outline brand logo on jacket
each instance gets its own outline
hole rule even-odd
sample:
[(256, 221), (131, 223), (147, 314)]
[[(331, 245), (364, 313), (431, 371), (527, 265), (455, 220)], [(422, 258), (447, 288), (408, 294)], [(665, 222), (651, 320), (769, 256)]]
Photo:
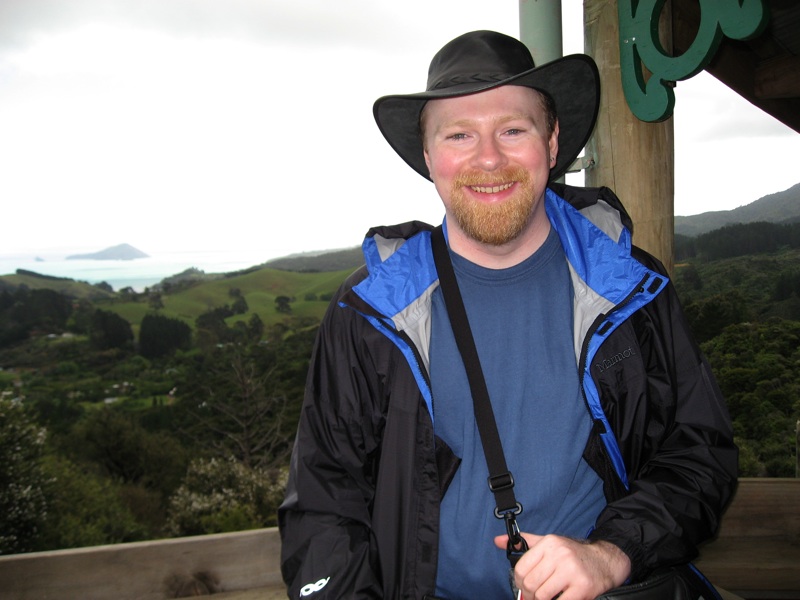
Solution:
[(636, 354), (630, 346), (629, 348), (599, 362), (595, 363), (595, 367), (602, 373), (609, 368)]
[(300, 596), (303, 597), (309, 596), (313, 594), (322, 590), (326, 586), (330, 579), (330, 577), (324, 578), (326, 579), (321, 579), (314, 583), (310, 583), (303, 586), (300, 592)]

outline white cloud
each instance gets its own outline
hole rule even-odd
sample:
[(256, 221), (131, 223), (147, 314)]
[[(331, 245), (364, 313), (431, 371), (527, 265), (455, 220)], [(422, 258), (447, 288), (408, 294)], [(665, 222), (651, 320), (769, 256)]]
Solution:
[(787, 189), (800, 181), (797, 171), (789, 167), (788, 157), (800, 155), (800, 135), (753, 106), (708, 74), (702, 73), (689, 80), (679, 83), (676, 89), (675, 124), (675, 215), (690, 215), (708, 211), (729, 210), (752, 202), (768, 194)]
[[(397, 158), (376, 129), (370, 109), (378, 95), (422, 90), (430, 57), (445, 41), (468, 30), (487, 28), (518, 34), (516, 0), (488, 5), (484, 0), (407, 0), (401, 4), (358, 0), (46, 0), (0, 3), (0, 94), (0, 189), (6, 213), (0, 253), (76, 245), (96, 249), (126, 241), (152, 254), (163, 249), (208, 250), (238, 248), (260, 253), (259, 260), (289, 252), (356, 245), (369, 226), (413, 219), (439, 221), (442, 211), (432, 186)], [(775, 152), (797, 152), (798, 135), (776, 134), (775, 126), (706, 90), (689, 81), (678, 85), (676, 116), (676, 212), (686, 215), (719, 204), (728, 208), (754, 200), (794, 176), (790, 170), (777, 171)], [(566, 52), (579, 51), (579, 14), (565, 21)]]

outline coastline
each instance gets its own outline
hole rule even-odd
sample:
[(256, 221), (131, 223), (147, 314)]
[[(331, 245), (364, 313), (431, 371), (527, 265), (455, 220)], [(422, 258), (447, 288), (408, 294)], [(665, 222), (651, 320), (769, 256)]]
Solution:
[(272, 258), (241, 254), (214, 252), (179, 252), (126, 260), (103, 260), (54, 258), (38, 260), (33, 256), (0, 256), (0, 275), (14, 275), (19, 268), (42, 275), (72, 279), (93, 284), (104, 282), (112, 286), (115, 292), (129, 286), (139, 293), (166, 278), (180, 273), (190, 268), (195, 268), (207, 273), (225, 273), (237, 271), (262, 264)]

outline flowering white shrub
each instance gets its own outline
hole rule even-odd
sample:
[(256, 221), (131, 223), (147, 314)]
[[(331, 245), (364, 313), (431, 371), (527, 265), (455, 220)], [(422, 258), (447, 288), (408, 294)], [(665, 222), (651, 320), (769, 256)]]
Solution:
[(7, 399), (0, 399), (0, 554), (20, 553), (31, 550), (41, 525), (47, 517), (47, 505), (45, 491), (48, 482), (41, 465), (47, 430), (36, 425), (29, 417), (20, 403)]
[(207, 459), (197, 459), (191, 463), (182, 484), (169, 500), (168, 534), (174, 536), (197, 535), (258, 528), (275, 525), (277, 508), (283, 497), (287, 476), (286, 468), (266, 470), (247, 467), (234, 459), (211, 458)]

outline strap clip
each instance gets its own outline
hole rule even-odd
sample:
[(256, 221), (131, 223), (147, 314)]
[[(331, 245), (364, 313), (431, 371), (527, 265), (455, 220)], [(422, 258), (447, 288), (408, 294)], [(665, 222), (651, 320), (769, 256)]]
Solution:
[(507, 472), (494, 476), (490, 476), (487, 478), (489, 489), (494, 493), (514, 488), (515, 482), (512, 473), (508, 470)]
[[(514, 511), (508, 511), (503, 514), (506, 526), (508, 537), (506, 552), (508, 560), (513, 568), (524, 553), (529, 549), (526, 541), (522, 536), (516, 520), (516, 515), (522, 512), (522, 507), (517, 503), (518, 510)], [(497, 509), (494, 511), (497, 513)]]

